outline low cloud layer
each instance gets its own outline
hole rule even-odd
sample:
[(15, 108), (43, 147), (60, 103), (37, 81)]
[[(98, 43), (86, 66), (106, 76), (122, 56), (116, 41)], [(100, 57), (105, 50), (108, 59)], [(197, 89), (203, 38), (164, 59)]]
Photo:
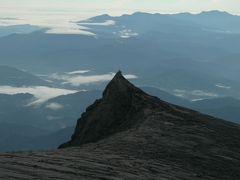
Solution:
[(174, 89), (173, 92), (174, 95), (182, 98), (190, 99), (192, 101), (197, 101), (205, 99), (214, 98), (216, 98), (220, 96), (219, 94), (212, 92), (208, 92), (201, 90), (191, 90), (189, 91), (181, 89)]
[[(96, 83), (109, 81), (114, 77), (115, 73), (111, 73), (99, 75), (85, 75), (74, 73), (66, 74), (62, 75), (58, 74), (54, 74), (49, 77), (52, 79), (63, 81), (63, 84), (69, 84), (76, 87), (82, 85)], [(136, 79), (137, 77), (136, 75), (128, 74), (127, 74), (123, 76), (125, 76), (125, 78), (130, 79)]]
[(138, 33), (134, 32), (130, 29), (125, 29), (119, 32), (121, 38), (128, 38), (138, 36)]
[(107, 20), (104, 22), (96, 22), (98, 23), (94, 22), (85, 22), (77, 23), (80, 25), (84, 26), (84, 25), (99, 26), (108, 26), (115, 25), (115, 21), (111, 20)]
[(77, 91), (64, 89), (54, 88), (43, 86), (22, 87), (20, 87), (4, 86), (0, 86), (0, 94), (7, 94), (11, 95), (24, 93), (28, 93), (33, 95), (36, 99), (31, 103), (28, 105), (37, 105), (45, 102), (48, 100), (61, 95), (66, 95), (74, 93), (78, 92)]
[(72, 75), (77, 74), (84, 74), (90, 72), (90, 70), (79, 70), (75, 71), (67, 72), (66, 74)]
[(61, 104), (57, 103), (50, 103), (46, 105), (46, 109), (47, 108), (51, 110), (59, 110), (65, 107)]
[(198, 96), (213, 97), (218, 97), (219, 95), (215, 93), (211, 92), (205, 92), (201, 90), (194, 90), (190, 93), (192, 93), (192, 95)]
[(231, 86), (227, 86), (222, 84), (216, 84), (215, 86), (219, 88), (226, 89), (231, 89)]

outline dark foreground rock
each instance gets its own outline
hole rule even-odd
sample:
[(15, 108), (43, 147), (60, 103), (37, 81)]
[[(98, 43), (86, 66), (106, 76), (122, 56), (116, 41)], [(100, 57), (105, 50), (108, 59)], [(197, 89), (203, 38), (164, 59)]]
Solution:
[(78, 121), (75, 131), (70, 141), (60, 146), (62, 149), (54, 151), (24, 152), (0, 154), (0, 179), (70, 179), (149, 179), (172, 180), (240, 180), (240, 126), (235, 124), (204, 115), (194, 111), (170, 104), (162, 101), (145, 93), (128, 82), (119, 72), (109, 84), (103, 94), (103, 98), (97, 101), (91, 106), (87, 110)]

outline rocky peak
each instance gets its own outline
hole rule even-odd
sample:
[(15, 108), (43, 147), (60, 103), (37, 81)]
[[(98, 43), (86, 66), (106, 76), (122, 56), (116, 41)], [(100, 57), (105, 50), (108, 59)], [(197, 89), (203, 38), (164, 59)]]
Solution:
[(103, 93), (103, 99), (110, 100), (115, 100), (115, 98), (130, 98), (131, 95), (135, 93), (141, 93), (145, 94), (144, 92), (137, 88), (132, 84), (123, 76), (121, 71), (118, 71), (115, 75), (114, 77), (106, 87)]
[(141, 90), (132, 84), (122, 75), (121, 71), (118, 71), (114, 77), (109, 83), (104, 90), (102, 99), (96, 100), (95, 103), (87, 108), (86, 111), (78, 121), (76, 128), (71, 140), (67, 143), (59, 147), (65, 147), (79, 145), (87, 143), (94, 142), (107, 137), (118, 132), (129, 129), (138, 123), (138, 118), (131, 118), (131, 116), (135, 116), (139, 115), (143, 113), (143, 107), (148, 106), (147, 100), (143, 102), (143, 99), (149, 98), (151, 97)]

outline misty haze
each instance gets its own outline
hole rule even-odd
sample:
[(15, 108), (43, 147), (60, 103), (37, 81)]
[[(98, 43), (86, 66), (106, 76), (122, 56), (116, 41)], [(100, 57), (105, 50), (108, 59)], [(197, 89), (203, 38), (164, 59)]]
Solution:
[(0, 1), (0, 152), (0, 179), (116, 179), (209, 180), (240, 180), (240, 20), (240, 4), (237, 0), (203, 1), (198, 0), (180, 1), (145, 0), (103, 1), (97, 0), (93, 2), (80, 0), (75, 1), (59, 0), (22, 0), (22, 4), (15, 0)]

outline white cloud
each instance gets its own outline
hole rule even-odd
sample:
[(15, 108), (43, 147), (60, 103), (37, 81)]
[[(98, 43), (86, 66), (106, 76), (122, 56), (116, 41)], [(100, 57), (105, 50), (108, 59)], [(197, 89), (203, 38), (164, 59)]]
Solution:
[(222, 84), (216, 84), (215, 86), (219, 88), (226, 89), (231, 89), (231, 86), (227, 86)]
[(214, 97), (218, 97), (219, 95), (215, 93), (209, 92), (205, 92), (201, 90), (193, 90), (191, 93), (192, 95), (199, 96)]
[(198, 99), (193, 99), (190, 101), (195, 102), (205, 100), (202, 98), (196, 98)]
[[(69, 84), (76, 87), (85, 84), (90, 84), (95, 83), (108, 81), (112, 79), (114, 77), (115, 73), (111, 73), (99, 75), (84, 75), (70, 74), (60, 75), (55, 73), (50, 76), (50, 78), (57, 80), (63, 81), (63, 84)], [(123, 76), (125, 76), (125, 78), (130, 79), (136, 79), (137, 77), (136, 75), (128, 74), (127, 74)]]
[(119, 31), (121, 39), (122, 38), (128, 38), (138, 36), (138, 33), (134, 32), (130, 29), (125, 29), (120, 31)]
[(184, 98), (186, 96), (184, 94), (176, 93), (172, 94), (178, 97)]
[(0, 26), (9, 26), (13, 25), (22, 24), (23, 22), (21, 24), (21, 20), (16, 18), (9, 18), (5, 17), (7, 18), (0, 18)]
[(53, 110), (59, 110), (64, 108), (65, 107), (61, 104), (57, 103), (50, 103), (46, 105), (46, 108)]
[(7, 94), (11, 95), (24, 93), (28, 93), (33, 95), (36, 99), (28, 105), (37, 105), (45, 102), (48, 100), (61, 95), (66, 95), (75, 93), (78, 91), (64, 89), (54, 88), (44, 86), (40, 86), (22, 87), (2, 86), (0, 86), (0, 94)]
[(173, 91), (173, 95), (183, 98), (185, 98), (186, 92), (186, 90), (178, 89), (174, 89)]
[(47, 116), (46, 118), (51, 121), (52, 120), (57, 120), (62, 119), (62, 117), (56, 116)]
[(115, 21), (111, 20), (107, 20), (104, 22), (97, 23), (91, 22), (82, 22), (77, 24), (82, 25), (84, 25), (82, 26), (87, 25), (102, 26), (108, 26), (115, 25)]
[(97, 35), (93, 33), (82, 29), (80, 27), (76, 27), (72, 25), (68, 25), (64, 26), (58, 26), (50, 27), (50, 29), (46, 31), (46, 33), (51, 34), (79, 34), (89, 36), (93, 36)]
[(186, 90), (178, 89), (174, 89), (174, 92), (179, 93), (186, 93)]
[(90, 70), (79, 70), (75, 71), (67, 72), (65, 73), (71, 75), (78, 74), (84, 74), (90, 72)]

